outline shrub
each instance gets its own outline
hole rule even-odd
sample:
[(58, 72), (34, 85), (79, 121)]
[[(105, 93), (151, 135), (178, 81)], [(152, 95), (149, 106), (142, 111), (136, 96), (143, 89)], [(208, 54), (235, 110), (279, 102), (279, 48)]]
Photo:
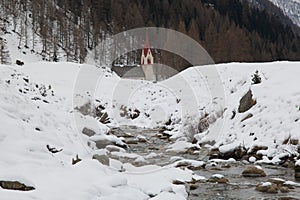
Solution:
[(257, 84), (261, 83), (261, 78), (257, 69), (254, 74), (252, 76), (252, 84)]

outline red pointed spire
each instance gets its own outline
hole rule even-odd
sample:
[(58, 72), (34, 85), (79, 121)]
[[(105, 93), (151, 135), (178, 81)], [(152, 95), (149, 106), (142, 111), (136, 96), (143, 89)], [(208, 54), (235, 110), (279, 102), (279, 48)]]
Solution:
[(146, 29), (146, 38), (144, 47), (142, 51), (141, 64), (144, 65), (149, 64), (153, 64), (153, 61), (152, 50), (150, 46), (148, 31), (148, 29)]
[(148, 29), (146, 29), (146, 37), (145, 44), (143, 50), (145, 57), (147, 55), (148, 51), (149, 49), (152, 54), (152, 49), (151, 49), (149, 40)]
[(146, 31), (146, 37), (145, 44), (144, 48), (148, 48), (146, 49), (150, 48), (149, 37), (148, 32), (148, 28)]

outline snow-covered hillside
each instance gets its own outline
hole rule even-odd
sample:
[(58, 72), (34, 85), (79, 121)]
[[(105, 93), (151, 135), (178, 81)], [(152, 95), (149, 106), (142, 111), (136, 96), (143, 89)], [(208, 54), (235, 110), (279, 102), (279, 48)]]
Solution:
[[(27, 65), (23, 68), (12, 66), (0, 66), (1, 109), (0, 116), (2, 127), (0, 131), (0, 146), (1, 152), (0, 157), (0, 180), (11, 181), (19, 181), (37, 189), (26, 192), (13, 192), (8, 190), (0, 189), (1, 199), (95, 199), (103, 199), (149, 199), (149, 195), (157, 196), (166, 196), (172, 199), (186, 199), (186, 194), (184, 186), (172, 185), (172, 179), (192, 180), (192, 172), (173, 168), (168, 170), (155, 166), (137, 169), (130, 165), (124, 165), (125, 172), (121, 173), (92, 159), (91, 149), (87, 149), (87, 138), (79, 136), (74, 126), (72, 103), (72, 90), (77, 73), (80, 66), (75, 64), (65, 63), (54, 64), (41, 62)], [(77, 154), (82, 161), (73, 166), (71, 161), (76, 158)], [(99, 123), (103, 130), (99, 134), (104, 134), (107, 128)], [(145, 174), (148, 170), (153, 168), (156, 172)], [(92, 153), (104, 154), (102, 149)], [(49, 150), (53, 148), (59, 152), (53, 153)]]
[(272, 2), (277, 6), (282, 9), (285, 14), (297, 25), (300, 26), (300, 1), (298, 0), (269, 0)]
[[(192, 144), (182, 139), (192, 134), (201, 143), (216, 141), (205, 147), (219, 147), (220, 151), (224, 152), (238, 146), (243, 146), (250, 151), (253, 146), (267, 146), (256, 153), (264, 155), (257, 162), (271, 162), (275, 163), (288, 154), (298, 155), (297, 149), (300, 136), (300, 100), (299, 84), (300, 62), (253, 63), (249, 64), (234, 63), (217, 65), (223, 85), (226, 98), (223, 116), (215, 114), (222, 111), (212, 105), (208, 88), (202, 81), (200, 74), (195, 73), (200, 67), (191, 68), (160, 84), (130, 80), (122, 80), (106, 68), (97, 68), (93, 66), (68, 63), (58, 63), (39, 62), (25, 64), (23, 67), (0, 65), (0, 88), (1, 94), (0, 117), (2, 124), (0, 131), (0, 181), (19, 181), (29, 186), (33, 186), (35, 190), (24, 192), (18, 192), (0, 189), (0, 196), (4, 199), (150, 199), (187, 199), (187, 192), (184, 186), (172, 184), (173, 180), (188, 181), (201, 178), (188, 169), (176, 168), (172, 165), (163, 167), (153, 165), (149, 166), (137, 167), (110, 158), (106, 166), (91, 158), (96, 154), (100, 156), (107, 154), (107, 149), (96, 149), (94, 141), (111, 141), (122, 144), (123, 140), (107, 133), (109, 126), (132, 125), (153, 127), (161, 125), (170, 118), (173, 123), (168, 133), (172, 135), (171, 140), (165, 144), (171, 150), (183, 149)], [(103, 105), (112, 123), (105, 125), (89, 114), (83, 115), (74, 107), (73, 103), (86, 104), (90, 100), (93, 105)], [(200, 132), (195, 128), (201, 116), (188, 115), (181, 109), (194, 102), (188, 108), (214, 116), (216, 120), (210, 121), (208, 129)], [(81, 76), (88, 78), (93, 76), (94, 72), (104, 75), (99, 80), (95, 91), (90, 91), (78, 90), (78, 82)], [(251, 108), (245, 112), (239, 113), (240, 100), (247, 92), (251, 89), (255, 102)], [(125, 110), (119, 109), (122, 105), (130, 108), (139, 110), (139, 115), (134, 119), (119, 114)], [(94, 130), (96, 135), (89, 137), (80, 133), (84, 127)], [(257, 71), (262, 83), (252, 85), (252, 76)], [(219, 132), (211, 132), (218, 122), (224, 125)], [(72, 165), (72, 159), (76, 160), (76, 154), (82, 161)], [(90, 74), (82, 74), (84, 69), (89, 69)], [(145, 156), (138, 159), (147, 160), (149, 156)], [(118, 154), (128, 155), (121, 150)], [(185, 88), (190, 92), (179, 91)], [(123, 98), (130, 93), (130, 98)], [(77, 91), (83, 92), (78, 96)], [(193, 97), (192, 101), (188, 102)]]

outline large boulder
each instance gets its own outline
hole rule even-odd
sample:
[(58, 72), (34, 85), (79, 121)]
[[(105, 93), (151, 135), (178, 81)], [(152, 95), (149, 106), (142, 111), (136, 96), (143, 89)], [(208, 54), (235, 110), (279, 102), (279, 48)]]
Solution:
[(240, 114), (241, 113), (248, 111), (251, 108), (256, 104), (256, 100), (253, 99), (252, 96), (253, 98), (252, 91), (250, 90), (241, 98), (238, 110)]
[(265, 177), (266, 175), (262, 168), (259, 166), (248, 166), (242, 173), (243, 176), (246, 177)]
[(261, 192), (272, 193), (278, 193), (278, 191), (279, 187), (275, 184), (273, 184), (270, 182), (263, 182), (265, 183), (260, 183), (256, 186), (256, 190)]
[(28, 186), (24, 184), (17, 181), (0, 181), (0, 186), (4, 189), (10, 190), (14, 190), (27, 191), (34, 190), (35, 188), (31, 186)]
[(247, 155), (247, 149), (243, 146), (238, 146), (233, 149), (231, 149), (225, 152), (220, 152), (219, 157), (219, 158), (226, 159), (233, 158), (237, 160), (241, 159), (245, 156)]

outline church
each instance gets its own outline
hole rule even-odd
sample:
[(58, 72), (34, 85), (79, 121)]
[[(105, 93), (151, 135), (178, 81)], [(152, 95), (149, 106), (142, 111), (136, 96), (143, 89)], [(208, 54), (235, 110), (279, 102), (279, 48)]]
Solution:
[(145, 80), (152, 81), (156, 81), (153, 64), (154, 64), (154, 61), (153, 52), (150, 46), (148, 32), (146, 32), (146, 39), (144, 47), (142, 50), (141, 61), (141, 66), (143, 71), (145, 75)]
[(112, 70), (117, 73), (120, 77), (124, 78), (140, 80), (146, 80), (156, 82), (156, 75), (154, 71), (154, 60), (153, 51), (150, 45), (148, 32), (146, 32), (145, 41), (145, 43), (141, 53), (141, 60), (140, 65), (134, 66), (118, 66), (112, 65)]

